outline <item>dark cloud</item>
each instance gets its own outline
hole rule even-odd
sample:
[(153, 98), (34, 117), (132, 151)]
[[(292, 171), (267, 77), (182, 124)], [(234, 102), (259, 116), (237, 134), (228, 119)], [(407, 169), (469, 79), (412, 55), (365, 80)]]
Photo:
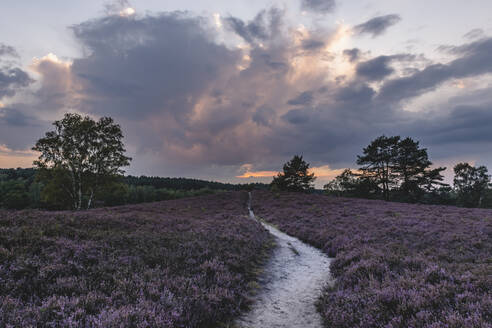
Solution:
[(303, 92), (296, 97), (292, 99), (288, 100), (287, 104), (290, 105), (303, 105), (303, 106), (307, 105), (311, 105), (313, 101), (314, 97), (313, 98), (313, 93), (309, 91), (304, 91), (306, 92)]
[(485, 35), (484, 30), (479, 28), (477, 28), (470, 30), (470, 31), (463, 35), (463, 37), (470, 40), (479, 38), (484, 36)]
[(0, 57), (4, 56), (8, 56), (18, 58), (19, 56), (16, 50), (16, 49), (11, 46), (10, 46), (0, 43)]
[(265, 41), (278, 35), (279, 29), (282, 23), (283, 13), (282, 11), (276, 8), (262, 11), (252, 20), (247, 23), (240, 19), (232, 16), (225, 18), (226, 25), (246, 41), (249, 43), (254, 43), (258, 41)]
[(283, 119), (292, 124), (296, 125), (303, 124), (307, 123), (310, 119), (310, 115), (303, 110), (299, 109), (294, 109), (289, 111), (281, 117)]
[(302, 48), (305, 50), (317, 50), (324, 47), (325, 46), (325, 42), (320, 40), (314, 39), (307, 39), (302, 41)]
[(452, 47), (452, 52), (462, 56), (446, 64), (432, 64), (421, 70), (416, 71), (415, 73), (407, 77), (397, 78), (387, 81), (382, 87), (379, 93), (378, 98), (382, 101), (398, 102), (410, 98), (415, 97), (426, 92), (434, 90), (443, 83), (454, 78), (462, 78), (489, 73), (492, 73), (492, 58), (490, 54), (492, 50), (492, 37), (457, 47)]
[(335, 9), (336, 5), (336, 1), (334, 0), (301, 0), (302, 2), (301, 3), (302, 9), (316, 13), (320, 13), (324, 14), (330, 12), (331, 12)]
[(252, 120), (256, 123), (261, 126), (265, 126), (267, 127), (272, 125), (274, 121), (276, 115), (275, 111), (271, 108), (263, 106), (260, 106), (254, 113), (252, 117)]
[(390, 65), (392, 60), (391, 56), (380, 56), (375, 58), (358, 64), (356, 70), (358, 76), (365, 78), (369, 80), (376, 81), (381, 80), (390, 75), (395, 71)]
[(356, 72), (359, 77), (372, 81), (378, 81), (382, 80), (396, 71), (389, 65), (395, 61), (415, 60), (415, 56), (403, 54), (400, 55), (384, 56), (379, 56), (369, 60), (359, 63), (356, 68)]
[(179, 121), (192, 111), (194, 102), (223, 71), (235, 66), (240, 54), (214, 42), (211, 31), (203, 19), (189, 16), (179, 13), (167, 13), (156, 16), (147, 16), (141, 19), (127, 19), (123, 17), (113, 16), (86, 22), (72, 28), (76, 37), (91, 55), (73, 61), (72, 72), (79, 79), (88, 100), (87, 107), (95, 113), (103, 113), (128, 117), (140, 117), (155, 113), (166, 112)]
[(33, 115), (23, 113), (32, 110), (31, 106), (24, 104), (17, 104), (14, 106), (8, 106), (0, 109), (0, 144), (4, 144), (9, 148), (15, 150), (21, 150), (30, 149), (38, 138), (43, 136), (44, 132), (48, 129), (50, 124), (34, 117)]
[(31, 127), (39, 125), (39, 121), (31, 116), (26, 115), (21, 111), (15, 108), (11, 107), (0, 108), (0, 119), (3, 123), (13, 127)]
[(401, 17), (396, 14), (387, 15), (375, 17), (361, 24), (355, 26), (354, 29), (355, 33), (360, 34), (367, 34), (372, 35), (373, 38), (378, 36), (384, 33), (390, 26), (394, 25), (400, 21), (401, 21)]
[(351, 105), (346, 107), (350, 110), (359, 109), (361, 105), (366, 107), (370, 106), (373, 98), (376, 93), (371, 87), (364, 83), (354, 82), (337, 90), (335, 94), (335, 99), (336, 101)]
[(352, 48), (354, 49), (347, 49), (343, 51), (343, 54), (348, 58), (350, 62), (354, 62), (358, 61), (361, 56), (362, 53), (360, 49), (356, 48)]
[(32, 83), (33, 81), (26, 72), (19, 68), (15, 67), (7, 67), (3, 68), (0, 68), (0, 99), (6, 96), (12, 96), (16, 93), (17, 89), (21, 88), (26, 87)]

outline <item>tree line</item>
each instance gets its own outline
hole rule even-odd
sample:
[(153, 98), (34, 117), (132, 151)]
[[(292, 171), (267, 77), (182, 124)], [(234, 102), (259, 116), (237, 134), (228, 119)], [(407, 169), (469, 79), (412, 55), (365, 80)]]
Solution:
[[(238, 184), (225, 183), (187, 178), (179, 178), (148, 176), (133, 176), (129, 175), (116, 177), (113, 181), (100, 187), (91, 206), (95, 207), (110, 206), (158, 201), (182, 198), (227, 191), (258, 189), (268, 189), (269, 185), (260, 183)], [(71, 201), (66, 196), (61, 194), (54, 188), (45, 188), (51, 183), (45, 180), (45, 174), (41, 175), (39, 169), (31, 168), (19, 168), (15, 169), (0, 169), (0, 208), (16, 209), (35, 208), (53, 210), (72, 209)], [(86, 201), (84, 196), (83, 203)]]
[(363, 148), (362, 155), (357, 156), (358, 170), (345, 169), (340, 175), (323, 187), (329, 195), (380, 199), (406, 202), (457, 205), (467, 207), (492, 207), (492, 193), (489, 174), (485, 166), (474, 167), (468, 163), (459, 163), (454, 166), (454, 174), (453, 187), (443, 182), (444, 178), (442, 172), (447, 169), (443, 167), (433, 168), (426, 148), (421, 148), (419, 142), (407, 137), (403, 139), (399, 136), (380, 136), (371, 142), (367, 147)]

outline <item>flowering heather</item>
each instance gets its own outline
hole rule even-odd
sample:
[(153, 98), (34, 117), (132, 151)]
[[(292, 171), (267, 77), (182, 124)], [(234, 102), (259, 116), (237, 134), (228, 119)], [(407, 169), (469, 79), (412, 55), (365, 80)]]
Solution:
[(278, 226), (281, 230), (321, 249), (336, 258), (330, 267), (337, 283), (331, 288), (327, 287), (318, 303), (318, 308), (327, 327), (434, 327), (492, 327), (492, 210), (478, 209), (467, 209), (445, 206), (416, 205), (370, 200), (339, 198), (333, 198), (321, 195), (295, 194), (291, 193), (279, 194), (258, 191), (253, 194), (253, 205), (255, 214)]
[(228, 322), (248, 305), (248, 291), (255, 278), (254, 270), (260, 264), (271, 243), (271, 237), (261, 225), (244, 217), (247, 194), (238, 192), (140, 205), (106, 208), (82, 212), (0, 211), (0, 327), (216, 327), (222, 322)]

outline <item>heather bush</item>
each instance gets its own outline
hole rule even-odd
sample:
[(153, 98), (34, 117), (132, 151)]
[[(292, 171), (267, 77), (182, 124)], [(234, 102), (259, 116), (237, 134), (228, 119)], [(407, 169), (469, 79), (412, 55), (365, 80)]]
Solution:
[(249, 304), (248, 285), (255, 281), (255, 269), (261, 264), (271, 242), (271, 237), (261, 225), (244, 217), (246, 193), (236, 192), (156, 203), (100, 209), (81, 212), (0, 211), (0, 327), (214, 327), (233, 318)]
[(279, 227), (283, 231), (319, 248), (335, 258), (330, 269), (336, 280), (335, 285), (325, 289), (318, 303), (318, 308), (327, 327), (347, 328), (352, 327), (425, 327), (429, 328), (446, 327), (492, 327), (492, 210), (478, 209), (466, 209), (447, 206), (417, 205), (358, 199), (334, 198), (321, 195), (312, 195), (289, 193), (273, 193), (258, 191), (253, 194), (253, 205), (256, 214)]

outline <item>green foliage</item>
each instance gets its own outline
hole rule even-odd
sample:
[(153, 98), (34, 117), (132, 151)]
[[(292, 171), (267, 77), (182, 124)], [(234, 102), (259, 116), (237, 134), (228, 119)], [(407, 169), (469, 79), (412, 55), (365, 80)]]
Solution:
[(70, 204), (73, 209), (81, 209), (84, 203), (87, 208), (91, 207), (94, 195), (98, 192), (98, 188), (112, 181), (114, 177), (123, 173), (121, 168), (129, 165), (131, 158), (124, 155), (125, 149), (122, 141), (123, 137), (120, 126), (114, 123), (111, 117), (102, 117), (97, 122), (88, 116), (83, 117), (78, 114), (67, 113), (62, 120), (54, 121), (55, 130), (47, 132), (44, 138), (39, 139), (33, 149), (41, 153), (38, 160), (33, 163), (42, 170), (53, 170), (52, 177), (55, 177), (54, 181), (46, 180), (47, 188), (50, 192), (46, 197), (61, 201), (56, 188), (63, 191), (70, 200)]
[(28, 192), (26, 188), (26, 181), (20, 177), (19, 179), (8, 181), (4, 181), (0, 182), (0, 201), (2, 206), (9, 209), (21, 209), (26, 208), (29, 204), (29, 196)]
[[(185, 178), (171, 178), (142, 176), (138, 177), (130, 176), (122, 177), (116, 176), (111, 179), (106, 179), (104, 184), (100, 185), (94, 197), (93, 207), (111, 206), (176, 199), (234, 190), (268, 189), (268, 185), (260, 183), (234, 184)], [(70, 172), (60, 169), (22, 169), (0, 169), (0, 207), (20, 209), (25, 208), (40, 208), (52, 210), (61, 210), (73, 208), (72, 200), (69, 196), (65, 188), (70, 185)], [(83, 203), (88, 201), (87, 195), (83, 196)]]
[(487, 190), (490, 184), (490, 176), (486, 167), (484, 166), (474, 167), (467, 163), (458, 163), (454, 168), (455, 177), (454, 178), (454, 187), (458, 196), (458, 202), (461, 206), (470, 207), (481, 207), (484, 199), (487, 194)]
[(314, 189), (314, 183), (315, 179), (314, 173), (309, 174), (309, 163), (305, 162), (302, 156), (295, 155), (292, 160), (283, 165), (283, 173), (279, 173), (273, 180), (271, 184), (273, 189), (275, 190), (300, 192), (305, 191), (309, 191)]
[(392, 165), (398, 154), (398, 144), (400, 140), (400, 136), (390, 137), (381, 136), (370, 143), (367, 147), (363, 149), (363, 155), (358, 157), (357, 164), (363, 166), (359, 169), (363, 174), (364, 176), (373, 180), (375, 184), (382, 192), (384, 199), (388, 200), (390, 188), (395, 184), (395, 174), (392, 170)]
[(358, 156), (357, 163), (362, 166), (359, 169), (361, 173), (361, 177), (371, 182), (366, 186), (374, 186), (373, 193), (376, 194), (380, 193), (384, 199), (389, 200), (390, 198), (397, 200), (413, 202), (420, 201), (425, 194), (431, 192), (439, 186), (445, 186), (441, 172), (446, 169), (442, 167), (430, 169), (431, 163), (428, 158), (427, 149), (419, 147), (419, 142), (409, 138), (402, 139), (398, 136), (389, 137), (381, 136), (370, 143), (367, 147), (363, 149), (363, 156)]
[(341, 174), (324, 186), (325, 194), (336, 196), (358, 197), (373, 198), (378, 196), (374, 194), (377, 189), (377, 185), (373, 181), (373, 180), (355, 173), (349, 169), (345, 169)]

